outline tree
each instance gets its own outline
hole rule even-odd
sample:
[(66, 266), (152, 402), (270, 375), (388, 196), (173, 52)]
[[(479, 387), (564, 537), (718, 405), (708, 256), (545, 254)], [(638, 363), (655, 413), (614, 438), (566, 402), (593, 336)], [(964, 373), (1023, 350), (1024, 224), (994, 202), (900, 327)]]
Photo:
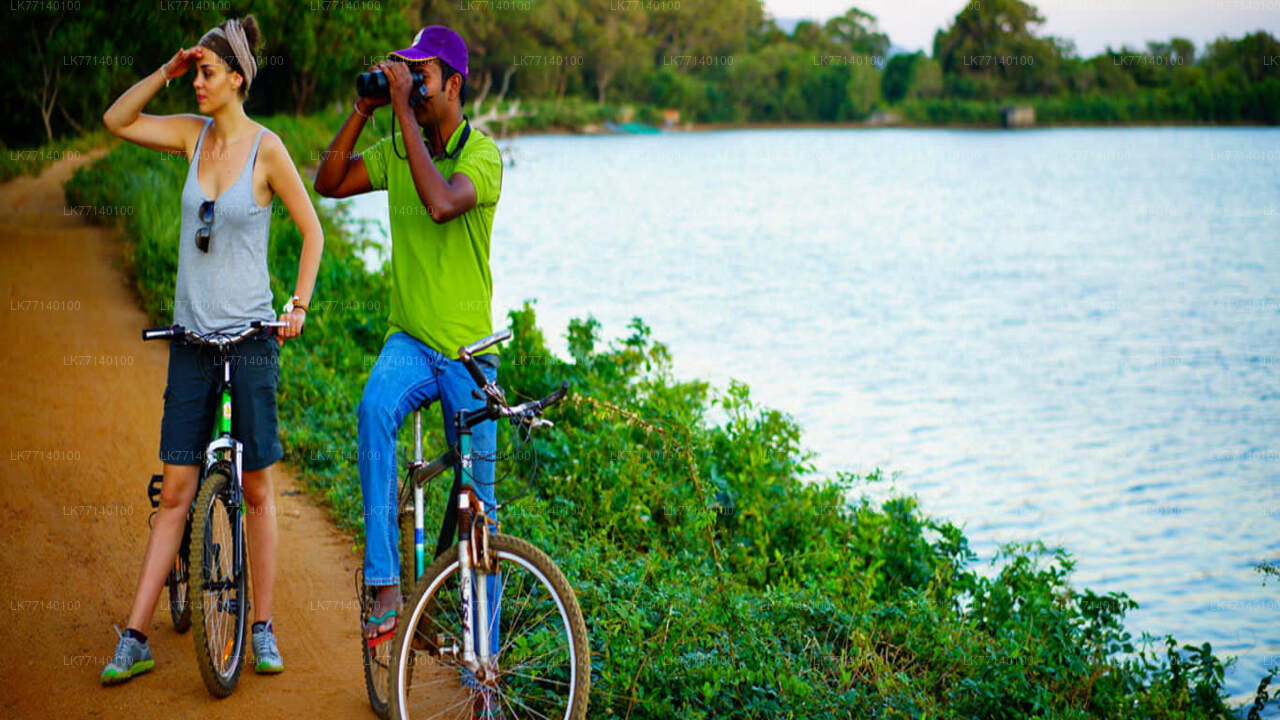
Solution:
[(843, 14), (828, 20), (824, 27), (827, 36), (835, 46), (850, 54), (870, 56), (880, 61), (887, 55), (890, 44), (887, 34), (879, 31), (876, 17), (855, 7), (848, 10)]
[(898, 54), (889, 59), (881, 75), (881, 92), (885, 100), (891, 103), (898, 102), (906, 98), (934, 97), (942, 92), (942, 75), (940, 65), (920, 51), (911, 54)]
[(25, 86), (29, 98), (36, 103), (44, 125), (47, 141), (52, 142), (54, 137), (50, 120), (58, 96), (62, 65), (51, 46), (54, 44), (54, 33), (65, 18), (67, 12), (63, 11), (55, 14), (45, 28), (30, 27), (32, 43), (40, 72), (40, 83), (31, 83)]
[(593, 76), (597, 102), (604, 103), (609, 86), (619, 74), (633, 68), (646, 66), (651, 56), (650, 41), (644, 34), (645, 29), (643, 10), (637, 5), (618, 5), (615, 0), (593, 0), (589, 3), (586, 26), (590, 31), (583, 49), (588, 62), (587, 69)]
[(1021, 0), (985, 0), (979, 3), (969, 3), (956, 16), (950, 27), (935, 34), (934, 54), (945, 75), (969, 77), (969, 82), (952, 81), (951, 87), (958, 89), (968, 88), (979, 97), (990, 94), (1001, 96), (1016, 92), (1045, 92), (1061, 85), (1054, 76), (1062, 50), (1053, 40), (1035, 37), (1034, 30), (1044, 22), (1044, 18), (1035, 7)]
[(387, 0), (382, 3), (334, 3), (330, 4), (271, 2), (254, 5), (253, 10), (263, 31), (264, 42), (259, 54), (268, 62), (284, 66), (291, 111), (299, 114), (319, 107), (336, 97), (349, 95), (353, 92), (355, 76), (390, 51), (408, 45), (416, 30), (408, 0)]

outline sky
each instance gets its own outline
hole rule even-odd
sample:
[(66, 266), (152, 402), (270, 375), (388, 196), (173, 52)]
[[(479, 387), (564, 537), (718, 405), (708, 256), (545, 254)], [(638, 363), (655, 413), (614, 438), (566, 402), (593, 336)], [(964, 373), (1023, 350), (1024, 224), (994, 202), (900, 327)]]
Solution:
[[(1201, 50), (1206, 43), (1223, 35), (1235, 38), (1259, 29), (1280, 35), (1280, 0), (1030, 0), (1047, 20), (1037, 34), (1059, 36), (1074, 40), (1080, 54), (1087, 57), (1100, 53), (1109, 45), (1117, 49), (1123, 45), (1141, 49), (1149, 39), (1164, 41), (1174, 36), (1190, 38)], [(855, 6), (877, 17), (881, 31), (886, 32), (893, 44), (912, 51), (922, 49), (930, 53), (935, 31), (948, 24), (965, 4), (965, 0), (764, 0), (766, 10), (776, 18), (804, 18), (825, 20)]]

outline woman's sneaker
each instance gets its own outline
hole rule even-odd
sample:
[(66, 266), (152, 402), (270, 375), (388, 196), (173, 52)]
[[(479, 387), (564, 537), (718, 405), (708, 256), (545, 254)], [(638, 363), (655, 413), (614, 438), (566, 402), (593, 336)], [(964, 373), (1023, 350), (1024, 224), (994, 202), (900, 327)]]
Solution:
[(110, 685), (126, 682), (134, 676), (144, 673), (153, 669), (154, 661), (148, 645), (145, 641), (141, 641), (126, 633), (121, 633), (117, 627), (116, 632), (120, 636), (113, 660), (105, 667), (100, 679), (103, 685)]
[(262, 674), (272, 674), (281, 673), (284, 668), (283, 661), (278, 649), (270, 619), (264, 623), (254, 623), (252, 631), (252, 643), (255, 660), (255, 672)]

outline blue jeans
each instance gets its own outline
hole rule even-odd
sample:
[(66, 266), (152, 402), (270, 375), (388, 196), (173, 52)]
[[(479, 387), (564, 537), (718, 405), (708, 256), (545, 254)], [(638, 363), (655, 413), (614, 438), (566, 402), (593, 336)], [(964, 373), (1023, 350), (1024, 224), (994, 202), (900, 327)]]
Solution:
[[(406, 416), (419, 406), (438, 400), (443, 414), (446, 438), (450, 446), (457, 442), (454, 413), (483, 407), (484, 401), (471, 396), (477, 386), (462, 363), (448, 358), (409, 335), (399, 331), (387, 339), (366, 383), (358, 412), (358, 460), (363, 499), (366, 539), (364, 566), (365, 584), (375, 586), (399, 584), (399, 529), (396, 515), (398, 475), (395, 447), (397, 433)], [(493, 481), (497, 423), (489, 420), (472, 428), (473, 472), (474, 489), (488, 511), (495, 502)], [(496, 369), (485, 363), (478, 363), (488, 380), (496, 380)], [(428, 563), (433, 550), (428, 546)], [(497, 520), (490, 511), (490, 520)]]

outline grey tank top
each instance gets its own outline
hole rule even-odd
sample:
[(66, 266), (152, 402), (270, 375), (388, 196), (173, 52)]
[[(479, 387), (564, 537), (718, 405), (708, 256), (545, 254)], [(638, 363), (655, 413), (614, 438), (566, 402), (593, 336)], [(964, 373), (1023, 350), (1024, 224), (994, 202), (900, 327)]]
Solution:
[(252, 320), (275, 321), (267, 260), (271, 207), (258, 207), (253, 195), (252, 177), (259, 146), (264, 129), (259, 131), (245, 166), (237, 179), (215, 199), (211, 235), (207, 253), (200, 250), (195, 243), (196, 232), (202, 225), (198, 214), (201, 206), (207, 199), (198, 182), (199, 161), (203, 140), (211, 124), (211, 119), (202, 129), (183, 189), (181, 200), (182, 211), (173, 322), (198, 333), (222, 332), (237, 333), (247, 328)]

